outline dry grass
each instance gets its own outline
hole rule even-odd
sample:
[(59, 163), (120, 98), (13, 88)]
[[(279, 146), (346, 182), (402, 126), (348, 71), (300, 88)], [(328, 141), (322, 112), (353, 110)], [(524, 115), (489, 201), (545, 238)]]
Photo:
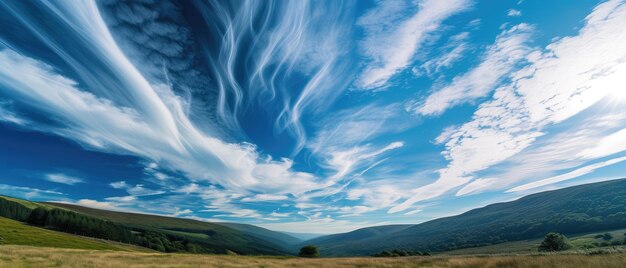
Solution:
[(145, 253), (85, 250), (33, 247), (25, 246), (6, 246), (0, 246), (0, 267), (136, 267), (274, 267), (331, 267), (335, 268), (350, 267), (574, 267), (578, 268), (591, 267), (626, 267), (626, 254), (622, 253), (601, 255), (547, 255), (505, 256), (460, 256), (456, 257), (446, 256), (424, 257), (388, 258), (332, 258), (312, 259), (238, 256), (177, 254)]

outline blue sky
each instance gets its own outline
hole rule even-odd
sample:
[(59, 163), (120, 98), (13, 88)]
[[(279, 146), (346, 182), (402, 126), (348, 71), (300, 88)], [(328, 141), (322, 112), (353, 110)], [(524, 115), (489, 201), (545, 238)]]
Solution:
[(626, 158), (626, 7), (625, 1), (475, 1), (471, 0), (359, 1), (151, 1), (58, 1), (48, 2), (2, 1), (0, 10), (0, 193), (29, 199), (67, 202), (99, 208), (150, 213), (212, 221), (232, 221), (250, 223), (276, 230), (322, 233), (343, 232), (366, 226), (396, 223), (417, 223), (537, 192), (573, 185), (624, 177)]

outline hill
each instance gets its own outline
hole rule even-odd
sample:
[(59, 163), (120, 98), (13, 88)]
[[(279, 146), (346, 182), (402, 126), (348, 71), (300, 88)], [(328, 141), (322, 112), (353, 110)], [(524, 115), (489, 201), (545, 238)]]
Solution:
[[(152, 215), (119, 212), (94, 209), (67, 204), (55, 203), (40, 203), (9, 197), (0, 196), (0, 217), (8, 218), (53, 230), (90, 237), (123, 242), (165, 252), (183, 252), (225, 254), (231, 252), (239, 254), (289, 255), (288, 250), (274, 242), (263, 239), (223, 225), (186, 219), (182, 219)], [(265, 230), (264, 237), (269, 237), (269, 230)], [(283, 234), (276, 232), (279, 237)]]
[(540, 238), (547, 233), (553, 231), (565, 234), (572, 234), (620, 229), (626, 227), (626, 179), (616, 180), (577, 186), (534, 194), (509, 202), (493, 204), (455, 216), (437, 219), (395, 231), (379, 232), (381, 226), (361, 229), (349, 233), (320, 237), (304, 243), (319, 245), (323, 255), (337, 256), (358, 255), (369, 255), (385, 250), (399, 249), (417, 251), (430, 251), (437, 252), (457, 249), (492, 245), (506, 242)]
[(303, 233), (285, 232), (283, 231), (282, 233), (295, 237), (302, 241), (310, 240), (316, 238), (327, 235), (328, 234), (309, 233)]
[(220, 224), (189, 219), (185, 219), (145, 214), (112, 211), (90, 208), (71, 204), (61, 203), (44, 203), (43, 204), (59, 207), (106, 220), (134, 228), (163, 232), (173, 235), (182, 236), (215, 248), (221, 248), (236, 252), (240, 254), (258, 254), (281, 255), (288, 254), (290, 244), (284, 244), (288, 241), (292, 238), (287, 237), (281, 233), (250, 225), (242, 224)]
[(247, 224), (234, 223), (228, 222), (221, 222), (216, 224), (225, 226), (242, 232), (245, 234), (269, 241), (271, 241), (288, 249), (293, 245), (303, 242), (303, 240), (287, 234), (270, 230), (256, 226)]
[(13, 220), (2, 217), (0, 217), (0, 245), (23, 245), (43, 247), (69, 248), (80, 249), (101, 250), (132, 251), (149, 252), (150, 250), (143, 248), (111, 242), (107, 242), (50, 230), (32, 226)]

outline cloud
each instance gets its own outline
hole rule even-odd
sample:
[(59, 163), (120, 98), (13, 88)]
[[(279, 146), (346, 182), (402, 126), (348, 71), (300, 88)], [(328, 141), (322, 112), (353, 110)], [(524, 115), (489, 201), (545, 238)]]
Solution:
[(143, 184), (137, 184), (133, 186), (128, 184), (124, 181), (119, 181), (117, 182), (113, 182), (109, 184), (112, 188), (126, 190), (130, 195), (135, 196), (145, 196), (158, 195), (166, 193), (166, 191), (160, 190), (155, 190), (146, 188)]
[(441, 71), (450, 67), (462, 58), (470, 46), (467, 41), (470, 32), (461, 32), (461, 33), (451, 36), (446, 44), (439, 50), (442, 50), (438, 56), (425, 62), (419, 68), (415, 66), (412, 70), (415, 75), (420, 76), (424, 75), (431, 76)]
[[(5, 48), (0, 53), (0, 81), (3, 93), (11, 96), (13, 100), (58, 120), (54, 126), (48, 126), (45, 130), (79, 142), (89, 149), (109, 152), (130, 154), (150, 160), (174, 171), (179, 171), (189, 177), (209, 181), (240, 192), (269, 191), (279, 193), (301, 193), (321, 187), (312, 174), (292, 171), (293, 162), (288, 159), (275, 160), (259, 154), (254, 146), (246, 143), (228, 143), (204, 133), (194, 125), (186, 114), (182, 100), (165, 85), (151, 85), (128, 60), (116, 44), (100, 17), (93, 2), (85, 1), (78, 5), (55, 1), (55, 7), (71, 26), (82, 29), (83, 39), (91, 45), (87, 49), (95, 55), (86, 62), (104, 62), (109, 69), (106, 76), (91, 79), (99, 73), (90, 73), (91, 67), (81, 66), (77, 74), (85, 83), (78, 84), (69, 78), (59, 75), (53, 67), (42, 62)], [(74, 63), (71, 58), (77, 49), (58, 47), (53, 38), (45, 41), (68, 61)]]
[(59, 183), (63, 184), (72, 185), (79, 183), (84, 183), (84, 180), (79, 178), (70, 176), (63, 174), (49, 174), (47, 175), (46, 175), (45, 179), (51, 182)]
[(417, 11), (406, 19), (400, 15), (416, 7), (409, 6), (406, 1), (380, 1), (377, 7), (371, 10), (360, 18), (357, 23), (365, 29), (365, 37), (361, 45), (363, 53), (370, 61), (358, 78), (356, 84), (357, 88), (370, 90), (384, 88), (389, 79), (395, 74), (405, 69), (412, 61), (417, 51), (432, 34), (439, 30), (442, 22), (451, 16), (469, 8), (471, 2), (467, 0), (458, 0), (443, 2), (435, 0), (416, 1)]
[(17, 186), (4, 184), (0, 184), (0, 190), (3, 194), (19, 198), (30, 199), (38, 199), (53, 198), (57, 198), (65, 196), (65, 194), (57, 191), (40, 189), (36, 188), (28, 187)]
[(614, 133), (609, 134), (604, 137), (596, 143), (591, 146), (589, 146), (584, 150), (578, 154), (578, 156), (589, 159), (593, 159), (607, 156), (624, 151), (626, 150), (626, 129), (622, 129)]
[(372, 163), (372, 160), (378, 156), (388, 151), (403, 147), (405, 143), (401, 142), (392, 142), (386, 146), (379, 148), (372, 148), (368, 145), (364, 146), (354, 147), (348, 150), (342, 151), (336, 151), (330, 152), (330, 158), (326, 164), (330, 169), (335, 170), (336, 173), (329, 177), (330, 180), (338, 179), (342, 178), (348, 174), (354, 169), (364, 163)]
[(435, 91), (423, 100), (415, 101), (409, 104), (407, 110), (420, 115), (433, 116), (441, 114), (446, 110), (460, 104), (470, 102), (478, 98), (485, 96), (494, 89), (494, 87), (513, 71), (514, 69), (531, 51), (528, 43), (530, 39), (533, 28), (526, 24), (520, 24), (504, 31), (497, 36), (494, 44), (489, 47), (483, 56), (480, 64), (466, 73), (453, 78), (451, 83), (441, 88), (437, 88), (432, 91)]
[(99, 209), (106, 210), (120, 211), (120, 207), (119, 209), (114, 203), (110, 202), (103, 202), (95, 200), (89, 199), (81, 199), (74, 203), (75, 204), (86, 207)]
[[(626, 33), (621, 29), (626, 18), (626, 6), (622, 2), (615, 1), (604, 3), (596, 7), (586, 19), (585, 26), (580, 29), (578, 35), (558, 39), (541, 51), (530, 53), (526, 59), (531, 64), (512, 74), (512, 82), (497, 89), (493, 95), (493, 99), (480, 105), (470, 121), (461, 126), (445, 132), (446, 137), (437, 140), (446, 142), (443, 155), (449, 162), (448, 166), (440, 171), (439, 177), (435, 182), (413, 190), (415, 195), (389, 210), (390, 213), (406, 210), (410, 205), (420, 201), (436, 197), (471, 181), (474, 173), (493, 166), (516, 155), (534, 143), (536, 139), (545, 135), (542, 129), (562, 122), (580, 113), (604, 98), (622, 90), (623, 78), (626, 74)], [(473, 187), (487, 182), (483, 180), (476, 183)]]
[(522, 12), (519, 10), (513, 9), (509, 9), (508, 13), (507, 11), (507, 16), (512, 17), (517, 17), (522, 16)]
[(541, 180), (515, 187), (506, 192), (515, 192), (524, 191), (548, 185), (572, 179), (591, 173), (598, 169), (615, 164), (626, 161), (626, 157), (621, 157), (617, 158), (614, 158), (606, 161), (585, 166), (564, 174)]
[(280, 195), (262, 194), (258, 194), (251, 197), (247, 197), (240, 200), (243, 202), (254, 202), (281, 201), (289, 199), (289, 197), (285, 195)]
[(384, 222), (354, 221), (340, 220), (336, 220), (330, 217), (321, 217), (319, 218), (309, 219), (302, 221), (271, 223), (265, 223), (257, 224), (258, 226), (272, 230), (300, 233), (318, 233), (323, 234), (340, 233), (352, 231), (361, 228), (384, 224)]
[(500, 179), (494, 178), (479, 178), (481, 179), (477, 179), (466, 185), (456, 193), (456, 196), (461, 196), (476, 193), (483, 190), (487, 189), (493, 184), (499, 180)]
[(29, 121), (18, 115), (13, 111), (13, 101), (9, 100), (4, 101), (0, 99), (0, 121), (2, 121), (18, 125), (25, 125), (29, 123)]

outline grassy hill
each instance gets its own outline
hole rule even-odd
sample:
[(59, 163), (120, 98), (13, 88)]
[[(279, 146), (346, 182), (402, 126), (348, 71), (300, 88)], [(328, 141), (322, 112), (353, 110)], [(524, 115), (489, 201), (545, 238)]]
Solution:
[(500, 203), (469, 211), (460, 215), (438, 219), (395, 231), (377, 234), (376, 230), (382, 227), (366, 228), (344, 234), (322, 237), (304, 242), (308, 244), (315, 244), (320, 246), (322, 254), (336, 256), (359, 255), (370, 255), (384, 250), (399, 249), (417, 251), (432, 251), (437, 252), (465, 248), (485, 246), (507, 242), (540, 238), (549, 232), (553, 231), (565, 234), (572, 234), (620, 229), (626, 227), (626, 179), (622, 179), (572, 187), (530, 195), (511, 202)]
[[(222, 224), (186, 219), (144, 214), (111, 211), (84, 207), (70, 204), (60, 203), (42, 203), (49, 205), (71, 210), (80, 213), (107, 220), (134, 228), (144, 229), (168, 233), (169, 234), (190, 238), (212, 247), (223, 248), (242, 254), (258, 254), (281, 255), (288, 254), (290, 249), (288, 246), (293, 244), (292, 238), (281, 233), (250, 225), (240, 224)], [(285, 243), (286, 239), (290, 244)]]
[(150, 250), (143, 248), (111, 242), (92, 239), (32, 226), (16, 221), (2, 217), (0, 217), (0, 245), (24, 245), (44, 247), (69, 248), (79, 249), (135, 251), (150, 252)]
[[(271, 238), (271, 231), (263, 229), (262, 235), (250, 235), (256, 228), (251, 228), (247, 233), (222, 225), (192, 220), (151, 215), (100, 210), (67, 204), (33, 202), (10, 197), (0, 196), (0, 216), (67, 233), (76, 233), (86, 236), (114, 240), (168, 252), (221, 253), (234, 252), (238, 254), (288, 255), (288, 250), (280, 246), (280, 239), (276, 242), (265, 240)], [(282, 233), (274, 232), (279, 237), (284, 237)], [(33, 216), (36, 211), (37, 217)]]
[(217, 224), (219, 224), (242, 232), (251, 236), (254, 236), (258, 238), (268, 240), (266, 241), (271, 241), (288, 249), (292, 246), (297, 244), (303, 242), (303, 240), (287, 234), (279, 232), (273, 231), (253, 225), (236, 223), (225, 222), (221, 222)]

